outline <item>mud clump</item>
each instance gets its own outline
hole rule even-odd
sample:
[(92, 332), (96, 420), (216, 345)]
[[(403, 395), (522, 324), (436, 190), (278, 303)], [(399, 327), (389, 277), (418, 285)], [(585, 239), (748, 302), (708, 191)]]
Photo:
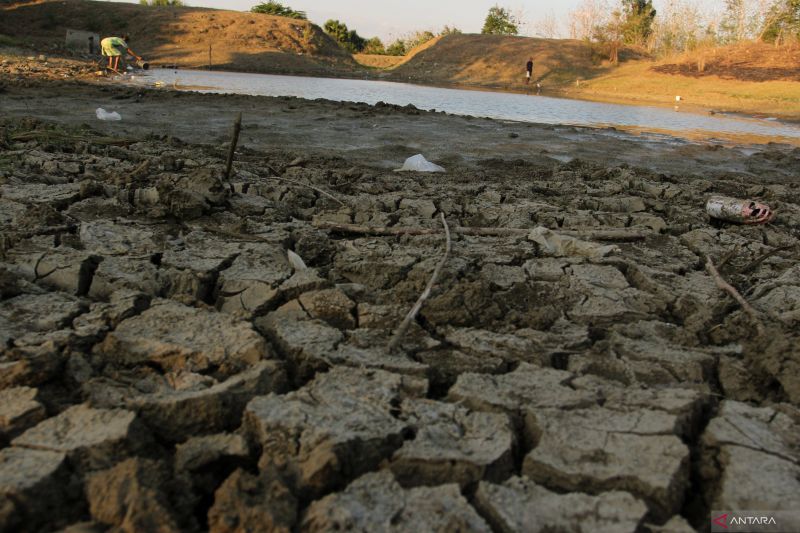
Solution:
[[(0, 530), (35, 531), (77, 526), (90, 530), (228, 531), (431, 530), (488, 531), (625, 530), (703, 527), (711, 509), (797, 509), (800, 505), (800, 397), (799, 366), (800, 274), (797, 265), (800, 196), (779, 171), (757, 180), (712, 179), (576, 161), (564, 164), (543, 155), (524, 164), (498, 159), (435, 176), (398, 175), (341, 158), (240, 149), (231, 179), (224, 179), (224, 149), (163, 138), (121, 139), (29, 119), (4, 119), (0, 132)], [(705, 194), (766, 197), (779, 216), (761, 228), (712, 224), (703, 212)], [(453, 229), (452, 252), (431, 295), (395, 350), (386, 348), (392, 335), (425, 287), (444, 250), (440, 213)], [(765, 327), (764, 335), (703, 269), (710, 255), (725, 278), (749, 299)], [(783, 161), (797, 154), (774, 146)]]

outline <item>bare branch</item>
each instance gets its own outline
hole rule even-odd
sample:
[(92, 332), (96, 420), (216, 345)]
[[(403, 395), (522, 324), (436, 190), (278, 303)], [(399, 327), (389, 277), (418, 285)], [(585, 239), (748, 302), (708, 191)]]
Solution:
[(423, 304), (430, 296), (432, 289), (436, 282), (450, 254), (452, 246), (450, 231), (444, 215), (445, 214), (440, 212), (441, 221), (443, 225), (446, 237), (446, 245), (445, 252), (440, 261), (437, 265), (425, 289), (399, 327), (390, 341), (387, 348), (390, 353), (396, 350), (414, 320), (421, 309)]
[(709, 274), (715, 281), (718, 288), (726, 292), (737, 301), (744, 311), (751, 317), (755, 324), (759, 335), (764, 334), (764, 327), (757, 312), (741, 295), (736, 289), (723, 279), (709, 256), (706, 256), (706, 269)]

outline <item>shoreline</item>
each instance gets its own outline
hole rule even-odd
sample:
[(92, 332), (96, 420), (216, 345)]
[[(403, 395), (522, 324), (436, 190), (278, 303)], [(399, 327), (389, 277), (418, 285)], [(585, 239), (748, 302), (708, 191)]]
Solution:
[[(398, 76), (393, 76), (391, 72), (365, 68), (363, 72), (355, 73), (339, 69), (331, 69), (323, 73), (312, 70), (278, 68), (266, 71), (262, 70), (245, 69), (235, 70), (187, 66), (160, 66), (153, 64), (150, 70), (194, 70), (204, 72), (255, 74), (355, 80), (382, 81), (426, 87), (472, 91), (527, 95), (588, 102), (614, 104), (635, 107), (652, 107), (662, 109), (673, 109), (676, 103), (659, 98), (644, 98), (640, 96), (620, 97), (603, 94), (593, 94), (571, 88), (543, 88), (539, 93), (529, 88), (515, 88), (500, 84), (453, 84), (421, 79), (402, 79)], [(775, 118), (781, 123), (792, 125), (800, 125), (800, 114), (760, 113), (746, 109), (730, 109), (720, 110), (708, 105), (688, 103), (684, 101), (680, 105), (681, 110), (698, 115), (710, 114), (759, 120)], [(93, 66), (93, 62), (85, 59), (66, 56), (53, 56), (58, 59)], [(10, 56), (20, 60), (36, 56), (34, 52), (16, 49), (20, 53)], [(0, 46), (0, 58), (8, 54), (8, 49)]]

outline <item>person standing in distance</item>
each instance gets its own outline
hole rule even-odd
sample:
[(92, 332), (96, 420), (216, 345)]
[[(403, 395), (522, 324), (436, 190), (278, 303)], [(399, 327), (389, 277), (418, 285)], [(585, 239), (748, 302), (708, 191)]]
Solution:
[(533, 72), (534, 64), (533, 59), (534, 58), (530, 57), (526, 65), (526, 84), (529, 84), (531, 80)]

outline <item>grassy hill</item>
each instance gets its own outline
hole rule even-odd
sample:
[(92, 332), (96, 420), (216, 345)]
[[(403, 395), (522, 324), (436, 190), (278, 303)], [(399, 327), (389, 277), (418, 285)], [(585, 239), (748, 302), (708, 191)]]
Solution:
[(0, 32), (40, 48), (44, 45), (57, 46), (64, 42), (66, 28), (93, 31), (104, 36), (130, 34), (132, 48), (152, 62), (190, 67), (207, 67), (209, 63), (209, 47), (211, 47), (211, 62), (214, 68), (239, 71), (296, 73), (323, 75), (344, 75), (359, 68), (353, 59), (317, 26), (307, 21), (257, 14), (198, 8), (157, 8), (133, 4), (76, 0), (60, 0), (32, 4), (23, 2), (19, 7), (0, 7)]

